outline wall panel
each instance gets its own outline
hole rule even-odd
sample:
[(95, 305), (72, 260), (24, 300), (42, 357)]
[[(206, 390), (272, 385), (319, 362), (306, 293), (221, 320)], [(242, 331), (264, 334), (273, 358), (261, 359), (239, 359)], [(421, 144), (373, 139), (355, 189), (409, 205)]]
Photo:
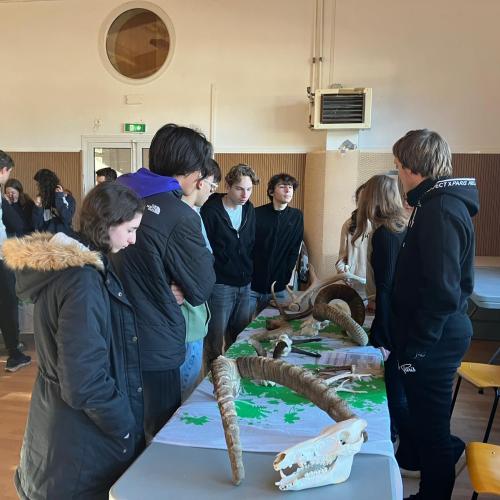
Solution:
[[(230, 169), (233, 166), (239, 163), (245, 163), (249, 165), (253, 168), (260, 179), (260, 184), (254, 188), (251, 200), (255, 206), (260, 206), (269, 202), (266, 192), (267, 185), (269, 178), (278, 173), (285, 172), (295, 177), (298, 181), (300, 186), (295, 195), (290, 205), (303, 210), (304, 204), (304, 179), (306, 158), (306, 154), (282, 153), (218, 153), (214, 156), (221, 168), (223, 179)], [(226, 190), (223, 180), (220, 184), (219, 192), (225, 192)]]
[(63, 187), (71, 192), (75, 199), (77, 204), (77, 213), (74, 219), (74, 227), (77, 227), (79, 208), (81, 205), (82, 183), (82, 175), (81, 152), (9, 152), (15, 163), (15, 168), (10, 177), (20, 180), (25, 190), (33, 199), (37, 193), (36, 183), (33, 179), (35, 174), (39, 169), (44, 168), (50, 169), (56, 173), (60, 179)]

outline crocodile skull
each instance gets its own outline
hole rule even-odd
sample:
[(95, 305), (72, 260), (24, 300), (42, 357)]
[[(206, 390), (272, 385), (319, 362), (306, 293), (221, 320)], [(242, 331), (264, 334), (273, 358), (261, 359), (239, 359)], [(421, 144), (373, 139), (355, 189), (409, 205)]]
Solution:
[[(273, 464), (275, 470), (280, 471), (281, 480), (275, 484), (282, 490), (299, 490), (339, 483), (347, 480), (350, 474), (354, 455), (359, 451), (364, 441), (363, 432), (367, 425), (365, 420), (357, 418), (351, 418), (326, 428), (316, 437), (297, 444), (278, 454)], [(286, 476), (283, 471), (288, 468), (296, 468), (293, 472)]]

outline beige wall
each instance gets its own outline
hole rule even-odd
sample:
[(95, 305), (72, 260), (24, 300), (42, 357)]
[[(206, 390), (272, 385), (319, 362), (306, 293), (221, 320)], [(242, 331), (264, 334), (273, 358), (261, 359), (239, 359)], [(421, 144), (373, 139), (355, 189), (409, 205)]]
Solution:
[[(145, 85), (126, 84), (113, 78), (104, 67), (98, 52), (99, 31), (108, 14), (124, 2), (117, 0), (51, 0), (36, 2), (0, 2), (0, 58), (2, 69), (0, 147), (12, 151), (79, 151), (82, 135), (120, 133), (123, 122), (145, 121), (150, 132), (169, 121), (195, 125), (212, 135), (217, 150), (229, 152), (306, 152), (324, 148), (325, 134), (307, 129), (307, 103), (305, 91), (310, 79), (315, 0), (155, 0), (155, 4), (169, 14), (175, 30), (175, 52), (171, 64), (159, 78)], [(373, 128), (360, 133), (359, 144), (362, 150), (389, 150), (393, 142), (408, 129), (426, 126), (437, 129), (447, 137), (455, 151), (499, 151), (500, 69), (498, 62), (500, 4), (499, 0), (422, 0), (418, 2), (395, 0), (325, 0), (323, 67), (323, 87), (335, 82), (373, 87)], [(143, 95), (143, 105), (126, 105), (123, 98), (130, 93)], [(211, 84), (215, 84), (215, 99), (211, 101)], [(94, 130), (94, 120), (101, 120), (101, 126)]]

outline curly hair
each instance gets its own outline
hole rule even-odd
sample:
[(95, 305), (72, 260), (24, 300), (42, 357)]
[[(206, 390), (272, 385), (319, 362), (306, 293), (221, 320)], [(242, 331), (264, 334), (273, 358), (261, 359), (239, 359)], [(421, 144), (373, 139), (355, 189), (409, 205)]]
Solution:
[(241, 163), (232, 167), (228, 173), (225, 177), (225, 180), (229, 187), (236, 183), (240, 181), (242, 177), (247, 176), (250, 178), (253, 185), (258, 185), (260, 181), (255, 172), (248, 164)]
[(48, 169), (40, 169), (35, 173), (34, 179), (38, 185), (39, 195), (41, 198), (42, 207), (46, 209), (50, 209), (55, 207), (55, 190), (58, 185), (60, 185), (60, 181), (57, 175), (52, 171)]
[(110, 251), (109, 229), (113, 227), (132, 220), (136, 215), (144, 213), (144, 204), (141, 198), (138, 197), (136, 193), (129, 188), (121, 184), (113, 182), (106, 182), (100, 184), (95, 187), (88, 193), (83, 202), (80, 217), (80, 235), (83, 241), (89, 245), (92, 249), (106, 253)]
[(267, 190), (267, 194), (270, 200), (273, 201), (272, 193), (274, 193), (275, 187), (279, 184), (283, 184), (292, 186), (294, 191), (295, 192), (299, 186), (299, 183), (296, 178), (295, 178), (289, 174), (285, 173), (280, 173), (271, 177), (268, 183)]

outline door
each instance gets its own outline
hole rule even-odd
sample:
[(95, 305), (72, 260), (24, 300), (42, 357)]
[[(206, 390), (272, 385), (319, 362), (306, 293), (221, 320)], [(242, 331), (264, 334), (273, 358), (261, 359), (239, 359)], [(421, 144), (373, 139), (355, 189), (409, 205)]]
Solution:
[(117, 171), (118, 176), (136, 171), (143, 166), (148, 168), (149, 164), (149, 147), (151, 138), (145, 136), (137, 137), (137, 136), (122, 135), (124, 136), (86, 136), (82, 137), (83, 186), (84, 192), (84, 196), (95, 184), (95, 172), (101, 168), (110, 167)]

